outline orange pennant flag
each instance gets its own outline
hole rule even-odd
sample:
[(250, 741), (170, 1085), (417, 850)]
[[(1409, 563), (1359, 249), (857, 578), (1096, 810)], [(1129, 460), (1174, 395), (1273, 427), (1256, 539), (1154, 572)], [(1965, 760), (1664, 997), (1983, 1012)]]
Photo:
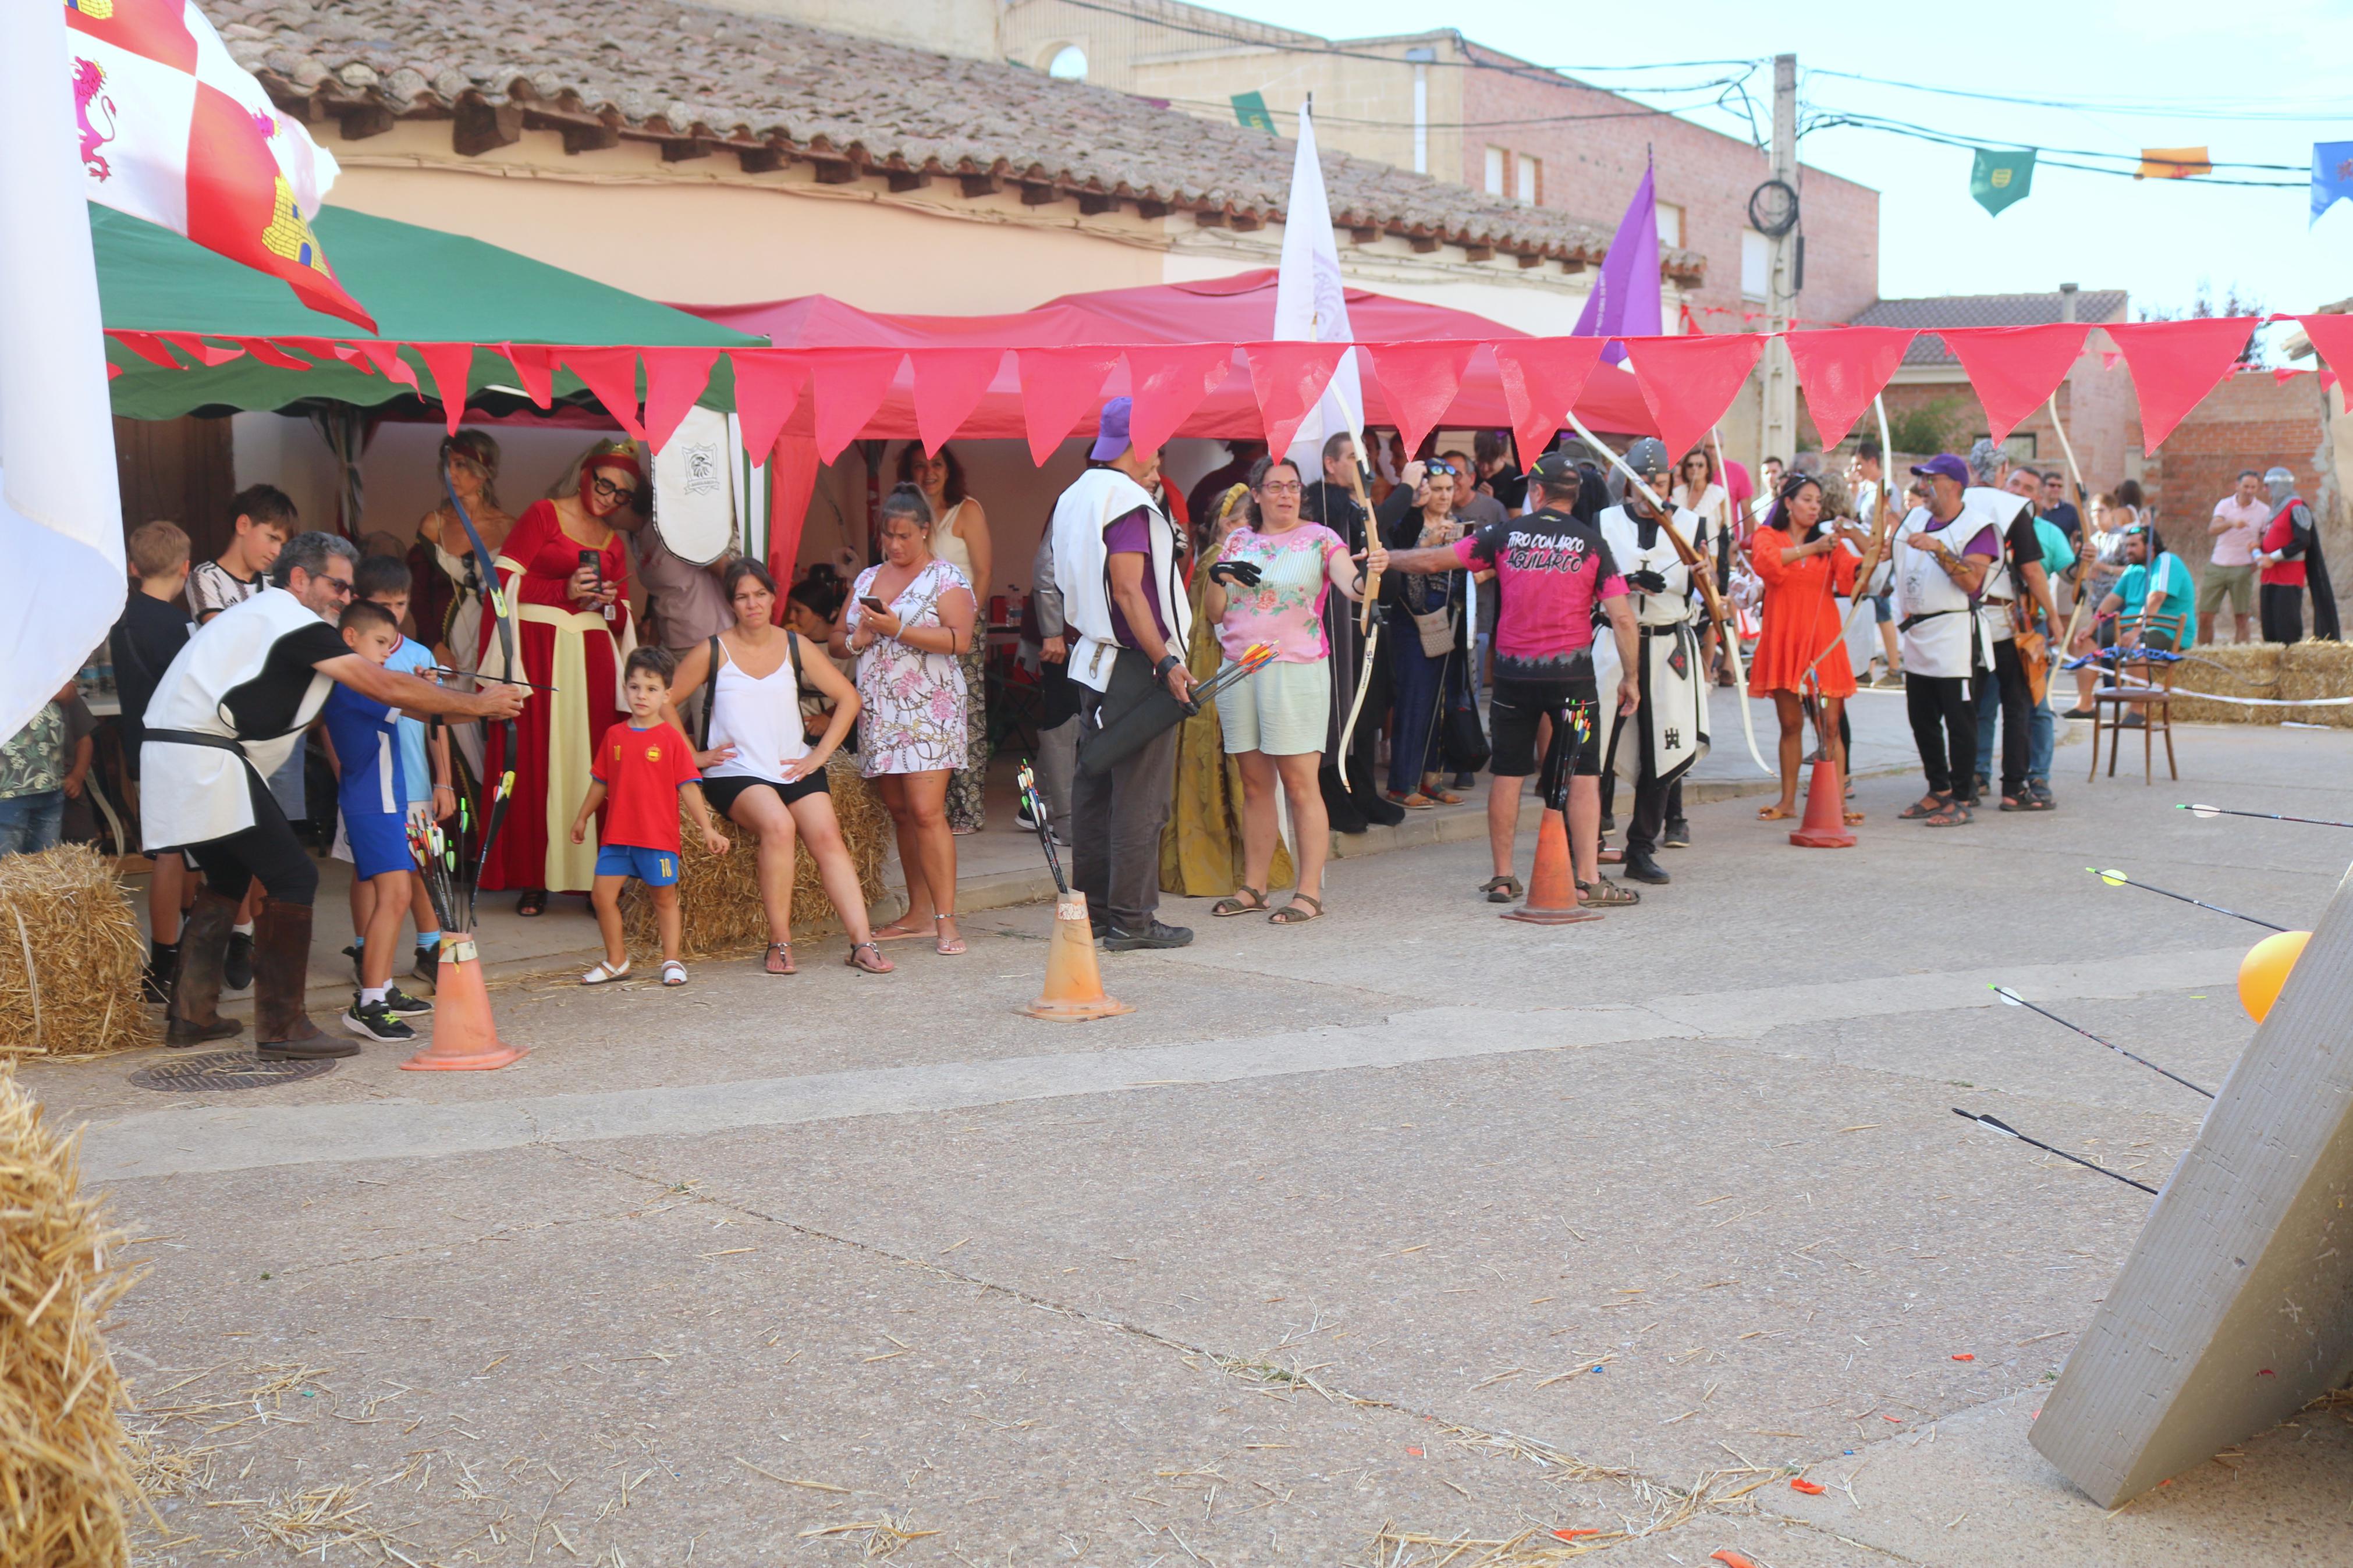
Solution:
[(2152, 178), (2179, 179), (2212, 174), (2208, 146), (2177, 148), (2144, 148), (2141, 156), (2142, 162), (2134, 178)]

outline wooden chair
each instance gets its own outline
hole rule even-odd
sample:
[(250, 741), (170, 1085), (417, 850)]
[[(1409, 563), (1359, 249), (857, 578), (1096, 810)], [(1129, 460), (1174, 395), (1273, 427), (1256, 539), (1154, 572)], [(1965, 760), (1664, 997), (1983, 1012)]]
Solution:
[[(2128, 649), (2118, 658), (2106, 683), (2094, 688), (2090, 782), (2098, 776), (2100, 740), (2104, 730), (2109, 737), (2108, 775), (2114, 777), (2125, 727), (2122, 720), (2127, 710), (2137, 711), (2143, 718), (2145, 785), (2153, 782), (2153, 754), (2157, 734), (2163, 732), (2170, 779), (2179, 780), (2171, 728), (2170, 704), (2179, 661), (2137, 657)], [(2137, 648), (2160, 641), (2168, 651), (2180, 647), (2189, 616), (2182, 615), (2147, 615), (2119, 624), (2119, 641), (2132, 637)]]

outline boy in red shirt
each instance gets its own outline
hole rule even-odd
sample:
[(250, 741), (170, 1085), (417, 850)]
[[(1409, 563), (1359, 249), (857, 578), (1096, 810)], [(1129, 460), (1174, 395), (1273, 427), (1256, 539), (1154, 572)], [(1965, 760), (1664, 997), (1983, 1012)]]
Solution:
[(676, 660), (659, 647), (638, 647), (625, 664), (624, 688), (631, 719), (610, 727), (599, 742), (591, 770), (593, 781), (570, 832), (573, 843), (584, 843), (592, 816), (605, 809), (591, 899), (606, 947), (606, 959), (583, 976), (583, 984), (601, 984), (627, 977), (629, 969), (618, 902), (623, 885), (633, 875), (645, 883), (652, 898), (663, 955), (661, 981), (665, 986), (684, 985), (688, 977), (680, 955), (682, 924), (676, 891), (681, 838), (677, 808), (681, 791), (712, 855), (725, 854), (731, 842), (714, 828), (701, 789), (694, 752), (683, 734), (660, 718)]

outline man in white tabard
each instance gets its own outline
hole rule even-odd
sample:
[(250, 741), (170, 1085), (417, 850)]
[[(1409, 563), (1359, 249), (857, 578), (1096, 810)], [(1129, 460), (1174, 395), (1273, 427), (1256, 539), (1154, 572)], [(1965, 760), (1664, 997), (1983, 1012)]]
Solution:
[(376, 664), (348, 647), (333, 623), (352, 597), (356, 549), (339, 536), (315, 531), (297, 535), (277, 554), (270, 586), (218, 613), (194, 635), (164, 674), (147, 708), (141, 757), (143, 839), (147, 851), (183, 850), (203, 873), (204, 883), (185, 924), (168, 1015), (167, 1043), (177, 1047), (235, 1036), (240, 1026), (216, 1012), (232, 923), (240, 902), (257, 882), (268, 898), (258, 911), (254, 962), (257, 1047), (265, 1060), (354, 1055), (358, 1045), (328, 1038), (303, 1008), (318, 871), (264, 781), (295, 748), (337, 682), (404, 712), (509, 719), (521, 710), (524, 689), (511, 685), (467, 694)]
[(1927, 783), (1926, 795), (1899, 816), (1939, 827), (1965, 824), (1973, 817), (1977, 734), (1976, 680), (1992, 668), (1993, 654), (1976, 600), (2002, 551), (1999, 523), (1988, 508), (1965, 501), (1970, 475), (1960, 457), (1941, 453), (1910, 469), (1929, 486), (1929, 504), (1913, 509), (1896, 528), (1894, 591), (1901, 658), (1905, 666), (1907, 709)]
[(1124, 395), (1105, 404), (1090, 457), (1094, 464), (1058, 499), (1052, 520), (1053, 571), (1070, 644), (1066, 660), (1070, 679), (1080, 685), (1079, 771), (1071, 793), (1072, 883), (1088, 900), (1091, 919), (1108, 951), (1182, 947), (1192, 941), (1192, 931), (1158, 921), (1160, 841), (1171, 805), (1179, 726), (1165, 730), (1106, 769), (1091, 773), (1086, 765), (1086, 742), (1155, 681), (1180, 703), (1188, 701), (1193, 680), (1184, 657), (1192, 627), (1178, 530), (1151, 497), (1160, 454), (1133, 445), (1130, 434), (1131, 400)]
[(1985, 437), (1976, 441), (1967, 460), (1973, 482), (1963, 493), (1966, 505), (1990, 516), (1999, 529), (2000, 550), (1978, 592), (1990, 661), (1987, 675), (1975, 694), (1978, 721), (1972, 799), (1983, 796), (1992, 783), (1997, 714), (2000, 722), (2000, 803), (2006, 810), (2046, 810), (2027, 791), (2035, 701), (2015, 637), (2021, 625), (2032, 625), (2032, 608), (2048, 605), (2051, 595), (2036, 530), (2032, 491), (2007, 488), (2010, 466), (2006, 449)]
[[(1624, 461), (1643, 479), (1648, 494), (1630, 485), (1622, 503), (1601, 511), (1598, 522), (1609, 556), (1625, 580), (1639, 638), (1640, 708), (1630, 716), (1608, 704), (1602, 710), (1604, 771), (1631, 784), (1635, 796), (1624, 847), (1623, 871), (1630, 879), (1660, 886), (1671, 879), (1655, 858), (1661, 844), (1688, 844), (1682, 785), (1684, 774), (1708, 750), (1706, 699), (1696, 621), (1702, 613), (1700, 596), (1670, 528), (1698, 558), (1711, 560), (1714, 542), (1706, 517), (1672, 503), (1673, 475), (1663, 442), (1646, 437), (1630, 447)], [(1596, 689), (1609, 689), (1621, 677), (1615, 639), (1594, 639)]]

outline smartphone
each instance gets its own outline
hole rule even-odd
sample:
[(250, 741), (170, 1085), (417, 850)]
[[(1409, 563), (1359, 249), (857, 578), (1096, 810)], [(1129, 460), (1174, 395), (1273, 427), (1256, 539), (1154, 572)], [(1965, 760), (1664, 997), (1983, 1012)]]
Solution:
[(861, 605), (873, 614), (889, 614), (886, 605), (876, 596), (867, 595), (860, 598)]
[(578, 568), (595, 573), (600, 585), (602, 582), (601, 563), (601, 552), (584, 548), (578, 552), (577, 563)]

